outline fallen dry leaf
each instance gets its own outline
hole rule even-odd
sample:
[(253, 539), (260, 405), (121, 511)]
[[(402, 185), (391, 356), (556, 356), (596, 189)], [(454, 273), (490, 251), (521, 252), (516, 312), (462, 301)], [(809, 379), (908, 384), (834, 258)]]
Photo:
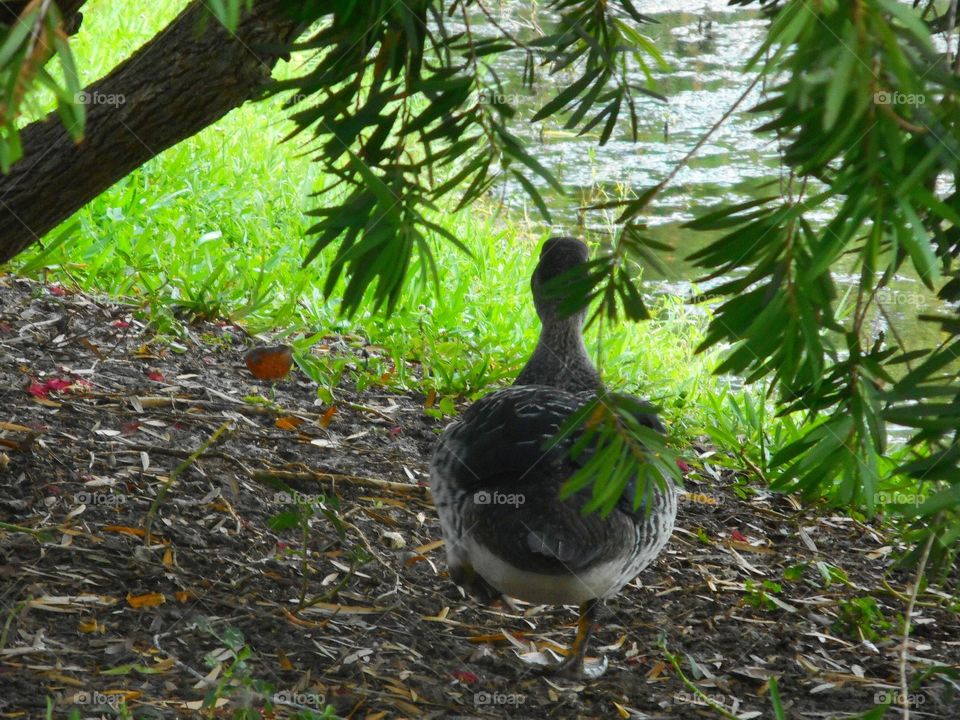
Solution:
[(320, 427), (325, 429), (329, 426), (336, 411), (336, 406), (332, 406), (326, 410), (321, 418), (320, 417), (319, 423)]
[(108, 525), (103, 527), (103, 532), (111, 532), (131, 535), (135, 537), (143, 537), (145, 533), (145, 530), (141, 528), (135, 528), (127, 526), (115, 525)]
[(84, 621), (80, 621), (78, 624), (78, 631), (85, 634), (96, 633), (102, 633), (106, 632), (106, 626), (102, 625), (95, 619)]
[(165, 603), (167, 598), (161, 593), (150, 593), (134, 596), (128, 592), (126, 599), (129, 605), (134, 608), (138, 609), (146, 607), (154, 607)]
[(275, 423), (276, 427), (282, 430), (290, 431), (294, 430), (305, 422), (303, 419), (295, 416), (285, 416), (277, 419)]

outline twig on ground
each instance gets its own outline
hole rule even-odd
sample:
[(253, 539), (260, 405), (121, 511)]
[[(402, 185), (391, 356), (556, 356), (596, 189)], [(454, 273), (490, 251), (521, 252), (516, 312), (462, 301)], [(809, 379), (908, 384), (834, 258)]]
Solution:
[(909, 703), (909, 690), (906, 667), (912, 614), (915, 606), (919, 589), (935, 536), (934, 532), (930, 531), (921, 556), (914, 581), (911, 590), (903, 624), (902, 639), (899, 656), (900, 694), (901, 692), (900, 702), (903, 720), (909, 720), (910, 714)]
[(148, 511), (144, 526), (144, 545), (149, 546), (152, 542), (151, 530), (153, 521), (158, 511), (160, 504), (179, 475), (192, 465), (195, 461), (229, 429), (230, 421), (222, 423), (208, 440), (175, 468), (158, 492)]
[(678, 658), (672, 653), (668, 649), (665, 641), (661, 641), (660, 648), (673, 667), (678, 677), (683, 683), (687, 687), (708, 706), (729, 720), (738, 720), (737, 716), (713, 700), (698, 686), (686, 676), (682, 669)]
[(377, 488), (405, 494), (426, 494), (427, 490), (425, 486), (376, 479), (353, 475), (315, 471), (303, 471), (299, 472), (267, 469), (255, 471), (252, 475), (253, 479), (263, 482), (270, 478), (286, 481), (314, 481), (318, 480), (344, 483)]

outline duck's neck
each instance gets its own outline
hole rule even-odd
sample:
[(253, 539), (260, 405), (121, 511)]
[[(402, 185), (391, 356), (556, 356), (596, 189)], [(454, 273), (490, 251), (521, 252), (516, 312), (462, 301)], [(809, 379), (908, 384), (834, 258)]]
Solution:
[(576, 316), (560, 320), (552, 319), (544, 322), (536, 349), (518, 376), (515, 385), (529, 385), (534, 384), (554, 386), (571, 391), (595, 391), (601, 387), (600, 377), (587, 352), (582, 333), (583, 317)]

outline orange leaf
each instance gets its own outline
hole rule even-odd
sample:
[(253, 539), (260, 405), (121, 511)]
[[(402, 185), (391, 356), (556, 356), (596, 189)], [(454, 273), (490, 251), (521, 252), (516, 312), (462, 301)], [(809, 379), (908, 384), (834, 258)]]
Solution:
[(656, 680), (663, 673), (666, 668), (666, 664), (662, 661), (658, 661), (650, 671), (647, 675), (647, 679), (652, 680)]
[(161, 672), (165, 672), (176, 666), (176, 658), (166, 658), (159, 661), (150, 667), (151, 671), (159, 673)]
[(605, 409), (602, 403), (598, 403), (591, 413), (586, 424), (587, 428), (594, 428), (602, 422), (606, 414)]
[(282, 670), (290, 670), (294, 669), (294, 665), (289, 659), (286, 654), (282, 649), (278, 649), (277, 655), (279, 664)]
[(106, 627), (100, 624), (96, 619), (94, 619), (87, 621), (80, 621), (78, 624), (78, 630), (82, 633), (103, 633), (106, 631)]
[(108, 525), (103, 528), (103, 532), (113, 532), (122, 534), (126, 534), (138, 537), (143, 537), (145, 533), (145, 530), (141, 528), (134, 528), (126, 526), (116, 525)]
[(304, 423), (304, 419), (294, 416), (285, 416), (277, 419), (275, 423), (278, 428), (283, 430), (292, 431)]
[[(508, 642), (508, 641), (501, 632), (496, 634), (480, 634), (474, 635), (468, 638), (468, 642), (479, 644), (495, 644)], [(523, 632), (518, 631), (510, 633), (513, 637), (519, 640), (524, 640), (527, 635)]]
[(413, 549), (414, 552), (422, 554), (431, 551), (440, 547), (444, 544), (444, 539), (439, 539), (419, 546)]
[(191, 593), (184, 591), (175, 591), (174, 595), (176, 599), (179, 603), (186, 603), (191, 597)]
[(169, 569), (173, 567), (173, 552), (169, 547), (165, 549), (162, 560), (163, 566)]
[(284, 614), (289, 622), (300, 627), (323, 629), (331, 622), (327, 619), (320, 621), (309, 621), (301, 619), (286, 609), (283, 610)]
[(325, 429), (329, 426), (336, 411), (336, 406), (332, 406), (327, 409), (319, 421), (320, 427)]
[(166, 602), (165, 596), (161, 593), (151, 593), (135, 596), (129, 593), (126, 598), (129, 605), (137, 609), (147, 607), (153, 607), (158, 606)]
[(424, 407), (429, 408), (433, 407), (436, 399), (436, 394), (437, 396), (436, 390), (432, 389), (428, 393), (425, 402)]

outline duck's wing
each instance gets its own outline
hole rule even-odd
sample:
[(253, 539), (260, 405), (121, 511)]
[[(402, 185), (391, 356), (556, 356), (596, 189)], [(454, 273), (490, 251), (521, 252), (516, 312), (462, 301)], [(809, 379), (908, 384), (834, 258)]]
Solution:
[(558, 497), (561, 484), (586, 462), (589, 452), (574, 461), (568, 455), (576, 436), (556, 438), (566, 419), (592, 397), (592, 393), (574, 394), (542, 386), (517, 386), (493, 393), (477, 402), (445, 433), (435, 455), (431, 475), (438, 506), (445, 502), (455, 505), (458, 539), (471, 535), (481, 546), (521, 567), (544, 573), (566, 573), (590, 566), (614, 550), (621, 531), (626, 533), (628, 524), (621, 519), (580, 513), (586, 498), (578, 495), (561, 502)]
[(473, 492), (498, 488), (518, 492), (546, 471), (561, 472), (568, 461), (567, 455), (572, 439), (564, 439), (556, 443), (555, 437), (566, 419), (590, 398), (589, 394), (578, 395), (542, 386), (516, 386), (498, 391), (479, 400), (466, 410), (462, 417), (446, 430), (434, 455), (432, 474), (440, 475), (444, 483), (466, 492)]

